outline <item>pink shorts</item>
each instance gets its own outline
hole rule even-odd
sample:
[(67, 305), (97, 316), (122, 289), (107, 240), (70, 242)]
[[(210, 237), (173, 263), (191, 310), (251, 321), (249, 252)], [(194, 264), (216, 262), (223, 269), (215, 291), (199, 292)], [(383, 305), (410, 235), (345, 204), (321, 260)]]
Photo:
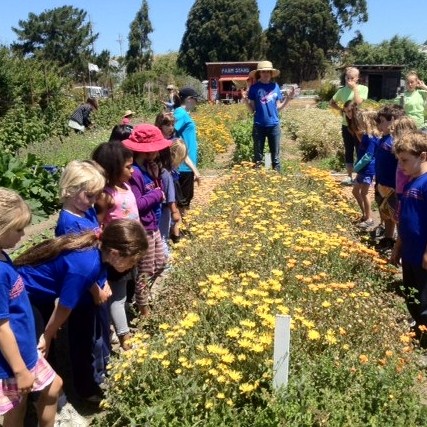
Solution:
[[(22, 399), (22, 394), (19, 393), (15, 377), (0, 380), (0, 415), (3, 415), (15, 407), (18, 406)], [(39, 358), (34, 368), (29, 371), (35, 375), (35, 379), (32, 390), (34, 392), (43, 390), (52, 383), (56, 375), (56, 373), (46, 360), (39, 354)]]

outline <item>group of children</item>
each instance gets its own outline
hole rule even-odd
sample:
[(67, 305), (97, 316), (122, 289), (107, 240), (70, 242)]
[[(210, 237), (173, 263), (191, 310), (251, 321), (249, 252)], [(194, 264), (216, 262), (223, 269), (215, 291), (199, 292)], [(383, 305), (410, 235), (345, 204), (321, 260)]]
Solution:
[(111, 349), (110, 340), (112, 323), (123, 351), (129, 348), (130, 331), (125, 303), (134, 297), (140, 317), (149, 315), (150, 287), (167, 266), (171, 240), (175, 242), (179, 240), (181, 231), (180, 192), (178, 166), (185, 162), (197, 178), (200, 174), (187, 155), (187, 146), (182, 140), (174, 137), (174, 113), (162, 113), (157, 116), (155, 125), (141, 124), (133, 127), (127, 122), (114, 127), (109, 141), (99, 145), (93, 152), (91, 160), (70, 162), (63, 170), (59, 185), (59, 194), (62, 205), (55, 231), (55, 237), (30, 248), (12, 262), (5, 251), (18, 243), (31, 219), (30, 209), (18, 194), (6, 189), (0, 189), (0, 381), (0, 414), (4, 414), (4, 426), (23, 426), (27, 396), (36, 402), (40, 426), (53, 426), (63, 380), (55, 373), (62, 361), (58, 362), (57, 335), (63, 333), (62, 327), (66, 324), (73, 386), (78, 396), (90, 402), (99, 403), (102, 397), (102, 386)]
[(424, 331), (427, 326), (427, 134), (417, 128), (417, 123), (406, 115), (402, 106), (396, 105), (385, 106), (377, 112), (361, 110), (350, 102), (343, 107), (350, 130), (358, 139), (357, 160), (353, 170), (357, 173), (353, 188), (353, 194), (363, 214), (358, 221), (358, 226), (363, 229), (373, 226), (371, 203), (368, 192), (371, 185), (375, 180), (375, 197), (384, 231), (384, 235), (377, 245), (377, 250), (391, 253), (390, 260), (393, 264), (402, 266), (403, 282), (407, 306), (413, 320), (412, 326), (423, 347), (427, 346)]

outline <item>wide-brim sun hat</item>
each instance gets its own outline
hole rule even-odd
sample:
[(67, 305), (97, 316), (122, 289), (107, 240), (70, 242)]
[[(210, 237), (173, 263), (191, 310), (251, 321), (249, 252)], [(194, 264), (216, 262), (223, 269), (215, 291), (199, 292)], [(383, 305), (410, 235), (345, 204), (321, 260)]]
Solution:
[(270, 61), (262, 61), (257, 64), (257, 69), (250, 72), (249, 75), (250, 78), (255, 78), (256, 74), (262, 71), (271, 71), (272, 73), (272, 78), (276, 77), (280, 74), (280, 70), (275, 69)]
[(139, 124), (134, 127), (132, 132), (128, 139), (123, 140), (122, 142), (125, 147), (133, 151), (138, 152), (148, 153), (160, 151), (166, 148), (171, 146), (172, 141), (165, 139), (159, 128), (153, 125), (149, 124)]
[(168, 86), (167, 84), (167, 90), (174, 90), (175, 88), (173, 84), (169, 84)]
[(136, 114), (135, 113), (135, 112), (129, 109), (125, 111), (124, 116), (125, 117), (132, 115)]

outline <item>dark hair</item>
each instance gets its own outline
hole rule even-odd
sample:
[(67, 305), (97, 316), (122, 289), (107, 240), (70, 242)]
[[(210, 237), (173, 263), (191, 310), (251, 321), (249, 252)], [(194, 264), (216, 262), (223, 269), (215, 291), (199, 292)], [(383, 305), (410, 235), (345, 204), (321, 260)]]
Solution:
[(96, 98), (90, 97), (88, 99), (87, 97), (86, 103), (90, 105), (97, 110), (98, 108), (98, 102)]
[(392, 104), (394, 105), (386, 105), (379, 110), (377, 114), (377, 122), (379, 122), (381, 117), (383, 117), (386, 121), (390, 121), (397, 118), (402, 116), (405, 114), (404, 111), (403, 107), (397, 104)]
[(133, 152), (127, 148), (119, 141), (111, 141), (100, 144), (98, 147), (96, 147), (92, 154), (92, 159), (104, 169), (106, 176), (106, 185), (112, 187), (120, 183), (119, 181), (121, 174), (122, 176), (124, 166), (127, 160), (133, 158)]
[(36, 266), (53, 260), (64, 252), (81, 250), (99, 247), (101, 251), (107, 252), (113, 249), (117, 250), (122, 257), (143, 256), (148, 247), (148, 244), (145, 230), (139, 221), (127, 219), (118, 219), (110, 222), (100, 234), (92, 230), (77, 234), (67, 234), (44, 241), (30, 248), (15, 259), (14, 265), (18, 266), (27, 265), (31, 265)]
[(115, 125), (112, 130), (109, 140), (110, 141), (122, 141), (129, 138), (130, 134), (132, 133), (133, 127), (129, 125), (119, 124), (121, 125)]
[(175, 109), (181, 106), (183, 101), (181, 99), (179, 96), (180, 95), (174, 94), (173, 99), (173, 108)]
[(169, 125), (175, 122), (175, 120), (172, 112), (162, 112), (157, 115), (155, 119), (155, 126), (159, 128), (160, 130), (162, 125)]
[(159, 159), (161, 166), (161, 168), (163, 168), (170, 172), (172, 170), (172, 166), (171, 151), (169, 147), (168, 147), (160, 151), (159, 152)]

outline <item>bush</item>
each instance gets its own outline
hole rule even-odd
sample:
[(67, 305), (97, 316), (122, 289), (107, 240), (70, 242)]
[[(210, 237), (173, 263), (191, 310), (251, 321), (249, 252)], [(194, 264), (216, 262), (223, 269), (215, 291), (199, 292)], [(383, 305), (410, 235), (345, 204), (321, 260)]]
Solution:
[(253, 119), (249, 118), (244, 119), (246, 120), (242, 120), (232, 126), (231, 131), (234, 141), (235, 145), (235, 149), (233, 157), (233, 163), (239, 163), (246, 161), (251, 162), (253, 159), (253, 140), (252, 135), (253, 123)]
[(283, 125), (290, 137), (296, 141), (302, 154), (303, 160), (307, 161), (315, 159), (336, 156), (342, 145), (341, 128), (341, 118), (331, 110), (311, 109), (297, 110), (299, 109), (289, 109), (283, 120)]
[(338, 89), (336, 85), (330, 82), (324, 82), (317, 91), (317, 94), (320, 100), (321, 101), (325, 101), (329, 102), (332, 98)]

